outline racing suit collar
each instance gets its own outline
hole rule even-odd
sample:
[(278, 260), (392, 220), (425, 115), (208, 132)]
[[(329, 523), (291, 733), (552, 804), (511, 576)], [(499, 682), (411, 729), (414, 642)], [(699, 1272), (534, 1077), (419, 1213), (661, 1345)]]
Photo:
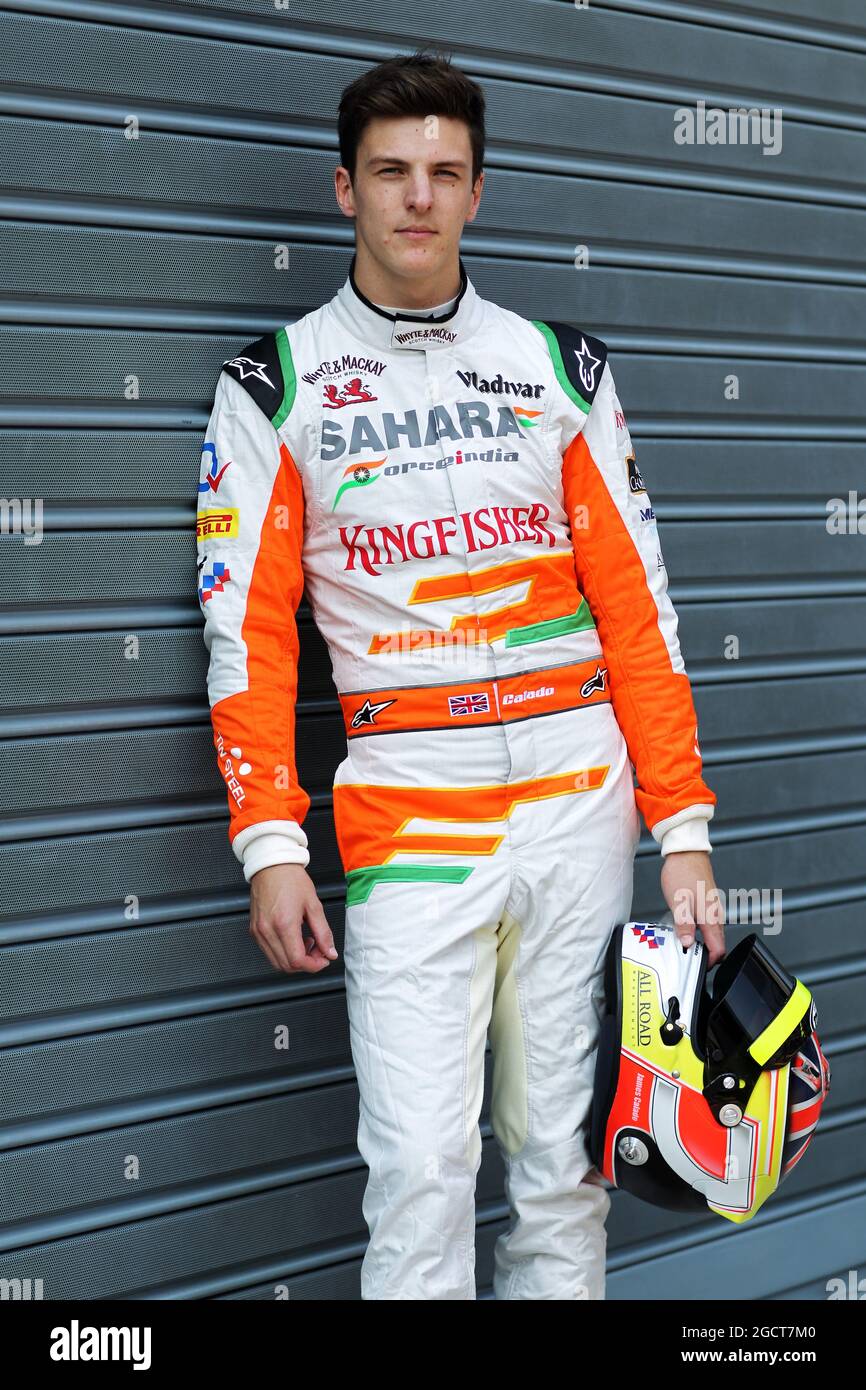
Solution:
[(344, 328), (361, 337), (366, 345), (384, 350), (426, 350), (451, 347), (466, 340), (479, 324), (480, 306), (474, 286), (468, 277), (463, 261), (459, 258), (460, 288), (453, 307), (449, 312), (437, 317), (423, 311), (416, 314), (404, 311), (394, 314), (374, 304), (358, 288), (354, 274), (356, 259), (353, 255), (348, 277), (333, 301), (334, 312)]

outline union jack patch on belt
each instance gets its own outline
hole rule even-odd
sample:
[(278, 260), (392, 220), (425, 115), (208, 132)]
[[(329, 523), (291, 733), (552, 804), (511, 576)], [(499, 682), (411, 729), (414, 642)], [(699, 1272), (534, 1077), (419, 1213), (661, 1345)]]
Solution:
[(452, 717), (459, 717), (473, 714), (490, 712), (489, 696), (485, 693), (478, 693), (465, 696), (448, 696), (449, 710)]

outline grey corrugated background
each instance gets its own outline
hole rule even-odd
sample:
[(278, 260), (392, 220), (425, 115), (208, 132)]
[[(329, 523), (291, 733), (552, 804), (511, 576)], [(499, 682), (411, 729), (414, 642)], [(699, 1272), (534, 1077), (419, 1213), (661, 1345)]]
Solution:
[[(866, 16), (861, 0), (599, 3), (582, 13), (564, 0), (509, 0), (508, 6), (364, 2), (108, 3), (0, 3), (5, 84), (0, 94), (0, 450), (5, 495), (45, 498), (46, 535), (38, 547), (0, 534), (0, 666), (3, 805), (0, 823), (0, 1275), (44, 1278), (46, 1297), (273, 1298), (276, 1283), (299, 1299), (356, 1298), (364, 1234), (360, 1205), (365, 1173), (355, 1149), (356, 1101), (339, 971), (293, 979), (273, 973), (246, 933), (247, 888), (227, 844), (225, 794), (213, 760), (195, 579), (192, 507), (200, 445), (219, 365), (235, 348), (332, 296), (347, 274), (352, 230), (333, 204), (334, 114), (341, 87), (371, 63), (429, 39), (446, 45), (489, 96), (488, 188), (463, 253), (478, 290), (529, 317), (564, 317), (604, 337), (657, 512), (699, 711), (707, 777), (719, 797), (713, 864), (721, 886), (784, 890), (784, 931), (767, 942), (815, 990), (834, 1079), (812, 1149), (759, 1218), (745, 1227), (673, 1216), (615, 1193), (609, 1225), (609, 1297), (824, 1298), (827, 1277), (866, 1267), (866, 1086), (864, 1008), (866, 848), (866, 540), (826, 534), (825, 499), (865, 490)], [(305, 614), (298, 748), (317, 883), (341, 945), (342, 883), (329, 812), (330, 775), (343, 747), (326, 655)], [(673, 145), (673, 109), (702, 100), (784, 108), (784, 153)], [(485, 1154), (478, 1190), (480, 1296), (488, 1295), (493, 1241), (505, 1218), (501, 1172), (485, 1109)], [(638, 862), (635, 916), (658, 915), (657, 849), (645, 838)], [(575, 274), (572, 247), (589, 244), (592, 270)], [(740, 376), (740, 401), (726, 402), (721, 384), (730, 371)], [(274, 243), (291, 246), (289, 270), (274, 270)], [(740, 635), (740, 660), (723, 659), (726, 635)], [(289, 1053), (273, 1049), (277, 1026), (290, 1028)], [(140, 379), (139, 399), (124, 399), (129, 375)], [(137, 661), (124, 655), (129, 633), (141, 642)]]

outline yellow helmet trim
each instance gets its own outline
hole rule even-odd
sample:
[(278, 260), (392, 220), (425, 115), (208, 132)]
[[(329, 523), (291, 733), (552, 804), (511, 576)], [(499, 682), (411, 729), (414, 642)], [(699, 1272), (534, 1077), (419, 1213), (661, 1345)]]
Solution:
[(797, 980), (794, 991), (778, 1015), (754, 1040), (749, 1047), (748, 1052), (760, 1066), (764, 1066), (767, 1061), (790, 1036), (805, 1014), (812, 1000), (811, 993), (801, 981)]

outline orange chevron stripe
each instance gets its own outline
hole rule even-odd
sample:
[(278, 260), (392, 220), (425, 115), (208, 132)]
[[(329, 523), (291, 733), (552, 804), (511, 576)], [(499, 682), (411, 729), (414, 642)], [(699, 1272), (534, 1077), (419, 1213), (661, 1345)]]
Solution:
[(399, 845), (395, 847), (388, 859), (399, 853), (409, 852), (430, 854), (477, 855), (490, 856), (496, 852), (505, 836), (500, 835), (492, 836), (449, 835), (432, 832), (426, 833), (408, 833), (404, 828), (407, 821), (394, 832), (399, 839)]
[(497, 852), (502, 835), (475, 835), (450, 832), (407, 832), (408, 825), (417, 820), (481, 824), (508, 820), (518, 804), (599, 789), (606, 779), (609, 764), (514, 783), (463, 787), (413, 787), (342, 782), (334, 787), (334, 818), (344, 871), (389, 863), (397, 854), (412, 853), (459, 855), (488, 855)]
[(530, 625), (550, 616), (575, 612), (583, 599), (576, 582), (573, 550), (569, 549), (547, 555), (507, 562), (480, 570), (455, 572), (446, 575), (418, 579), (407, 601), (411, 605), (470, 598), (493, 593), (510, 586), (524, 582), (527, 586), (524, 596), (482, 613), (454, 614), (447, 630), (422, 629), (374, 634), (368, 649), (370, 655), (411, 646), (491, 641), (503, 636), (511, 628)]

